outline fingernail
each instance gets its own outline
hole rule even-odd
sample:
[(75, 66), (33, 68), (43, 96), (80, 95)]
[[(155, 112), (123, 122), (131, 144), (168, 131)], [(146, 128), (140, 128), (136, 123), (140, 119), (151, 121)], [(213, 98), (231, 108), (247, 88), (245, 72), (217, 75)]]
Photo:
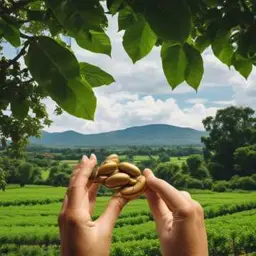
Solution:
[(88, 157), (85, 155), (83, 155), (82, 160), (84, 163), (87, 159), (88, 161)]
[(96, 156), (93, 152), (90, 156), (90, 160), (92, 160), (96, 159)]

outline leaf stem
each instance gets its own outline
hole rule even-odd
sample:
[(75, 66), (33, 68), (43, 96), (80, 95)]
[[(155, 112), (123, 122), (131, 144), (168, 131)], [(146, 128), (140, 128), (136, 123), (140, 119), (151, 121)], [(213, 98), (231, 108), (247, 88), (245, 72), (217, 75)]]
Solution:
[(3, 65), (0, 61), (0, 68), (8, 68), (16, 62), (26, 53), (26, 48), (27, 48), (29, 44), (27, 40), (24, 45), (19, 53), (19, 54), (12, 59), (7, 62), (3, 63)]

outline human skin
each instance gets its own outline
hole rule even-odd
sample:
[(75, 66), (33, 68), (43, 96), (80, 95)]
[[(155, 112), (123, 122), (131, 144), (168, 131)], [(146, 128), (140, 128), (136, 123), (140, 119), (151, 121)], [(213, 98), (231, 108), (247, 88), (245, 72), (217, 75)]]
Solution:
[(147, 183), (147, 188), (145, 192), (148, 202), (150, 208), (156, 225), (156, 229), (160, 242), (161, 249), (164, 256), (208, 256), (208, 247), (206, 231), (204, 220), (204, 215), (203, 210), (200, 204), (191, 198), (190, 193), (183, 191), (179, 191), (163, 180), (156, 178), (151, 170), (147, 169), (144, 172)]
[[(89, 178), (97, 162), (96, 156), (92, 154), (89, 160), (85, 155), (80, 164), (75, 167), (68, 187), (58, 220), (59, 224), (61, 244), (61, 256), (108, 256), (110, 252), (112, 234), (115, 223), (122, 209), (128, 201), (128, 200), (116, 195), (110, 199), (109, 203), (102, 215), (96, 220), (92, 222), (92, 216), (96, 200), (97, 190), (99, 185), (91, 182)], [(190, 194), (184, 191), (179, 191), (166, 182), (155, 177), (151, 170), (147, 169), (144, 172), (147, 184), (145, 192), (156, 226), (156, 230), (159, 237), (161, 249), (164, 256), (208, 256), (208, 251), (206, 231), (204, 223), (204, 216), (202, 206), (191, 198)]]
[(59, 224), (61, 244), (61, 256), (106, 256), (110, 254), (110, 250), (112, 233), (115, 223), (122, 209), (127, 202), (127, 200), (120, 197), (113, 197), (111, 198), (107, 207), (103, 213), (97, 220), (93, 221), (91, 217), (92, 216), (96, 199), (98, 184), (93, 184), (88, 180), (97, 162), (96, 157), (93, 153), (89, 160), (85, 155), (80, 164), (74, 169), (58, 220)]

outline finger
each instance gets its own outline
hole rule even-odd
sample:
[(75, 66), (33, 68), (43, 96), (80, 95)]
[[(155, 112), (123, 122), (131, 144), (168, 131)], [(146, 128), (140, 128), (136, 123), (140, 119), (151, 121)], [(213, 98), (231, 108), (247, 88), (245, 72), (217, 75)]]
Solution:
[(77, 177), (78, 172), (81, 171), (81, 170), (83, 167), (87, 162), (88, 161), (90, 160), (88, 158), (85, 154), (82, 158), (81, 162), (73, 167), (72, 175), (69, 182), (69, 186), (68, 187), (70, 188), (74, 186), (75, 181)]
[(95, 183), (91, 185), (88, 191), (89, 203), (89, 211), (90, 215), (94, 215), (93, 214), (94, 209), (97, 196), (97, 192), (99, 188), (100, 184)]
[(83, 161), (81, 169), (76, 173), (75, 173), (73, 177), (73, 181), (70, 182), (70, 185), (68, 189), (68, 199), (69, 197), (68, 203), (68, 207), (71, 208), (79, 208), (83, 206), (84, 205), (88, 205), (88, 203), (83, 201), (87, 200), (86, 199), (87, 186), (86, 186), (89, 179), (91, 173), (97, 161), (95, 155), (91, 155), (90, 159), (85, 159), (85, 161), (83, 157)]
[(167, 207), (165, 203), (160, 197), (157, 193), (149, 188), (148, 187), (145, 191), (145, 194), (148, 201), (148, 204), (152, 213), (153, 216), (156, 221), (160, 219), (163, 216), (170, 212), (169, 208)]
[(147, 169), (143, 172), (146, 178), (147, 186), (158, 193), (163, 200), (171, 211), (177, 211), (181, 209), (186, 208), (188, 202), (180, 192), (172, 186), (163, 180), (155, 177), (151, 170)]
[(111, 233), (115, 225), (115, 223), (124, 206), (127, 204), (128, 200), (127, 200), (123, 198), (114, 196), (114, 197), (111, 198), (107, 207), (103, 213), (97, 220), (96, 222), (97, 224), (105, 234), (107, 234)]
[(68, 202), (68, 197), (66, 192), (63, 202), (62, 203), (62, 204), (60, 213), (64, 213), (66, 211)]
[(180, 192), (182, 195), (183, 196), (188, 199), (192, 199), (190, 193), (189, 193), (186, 191), (180, 191)]

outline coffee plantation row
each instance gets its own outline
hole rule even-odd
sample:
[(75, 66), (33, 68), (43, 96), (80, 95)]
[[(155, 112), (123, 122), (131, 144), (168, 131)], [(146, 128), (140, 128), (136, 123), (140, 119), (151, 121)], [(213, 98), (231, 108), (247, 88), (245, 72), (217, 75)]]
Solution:
[[(60, 207), (60, 203), (66, 188), (38, 187), (29, 187), (25, 188), (12, 188), (4, 193), (0, 193), (0, 202), (8, 203), (0, 205), (0, 255), (27, 255), (59, 255), (59, 239), (57, 223), (57, 218)], [(195, 191), (197, 193), (192, 193), (193, 198), (199, 201), (204, 207), (209, 244), (209, 249), (210, 255), (216, 256), (237, 255), (249, 255), (256, 251), (256, 193), (218, 193)], [(134, 256), (151, 255), (157, 256), (161, 254), (153, 220), (148, 208), (146, 199), (139, 199), (128, 204), (124, 209), (116, 224), (113, 235), (113, 243), (111, 249), (111, 256), (125, 256), (129, 255)], [(93, 219), (97, 218), (104, 209), (109, 199), (108, 197), (99, 197)]]

